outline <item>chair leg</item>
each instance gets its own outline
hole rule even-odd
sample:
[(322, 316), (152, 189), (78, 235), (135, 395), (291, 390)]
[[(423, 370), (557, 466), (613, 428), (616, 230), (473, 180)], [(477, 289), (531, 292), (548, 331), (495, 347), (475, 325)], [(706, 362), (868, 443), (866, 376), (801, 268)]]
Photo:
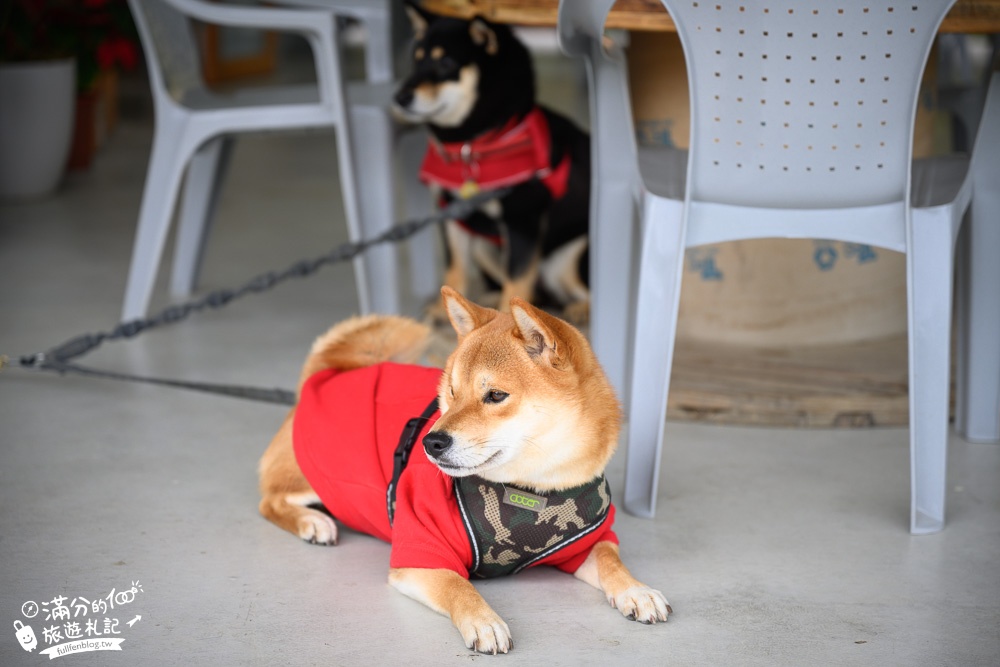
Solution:
[(591, 303), (590, 334), (594, 351), (624, 404), (629, 404), (628, 381), (629, 336), (632, 328), (633, 262), (633, 229), (635, 214), (631, 186), (623, 183), (604, 183), (597, 192), (592, 192), (590, 231), (590, 281)]
[(180, 210), (170, 289), (172, 297), (187, 297), (194, 291), (199, 279), (205, 246), (211, 227), (232, 149), (234, 138), (221, 136), (206, 143), (193, 155), (188, 167)]
[(392, 40), (393, 35), (391, 9), (392, 0), (385, 3), (386, 7), (384, 13), (373, 12), (368, 14), (365, 19), (368, 41), (365, 52), (366, 80), (371, 83), (391, 82), (394, 78), (394, 50)]
[[(352, 106), (349, 111), (351, 118), (352, 141), (354, 149), (354, 181), (358, 189), (358, 207), (361, 225), (361, 238), (371, 238), (392, 227), (395, 215), (393, 144), (393, 126), (387, 110), (373, 106)], [(400, 306), (396, 248), (390, 244), (381, 244), (366, 251), (361, 270), (362, 279), (367, 285), (372, 312), (396, 314), (400, 313)]]
[(634, 247), (635, 191), (638, 180), (635, 154), (628, 148), (635, 145), (624, 58), (612, 60), (601, 54), (602, 45), (595, 44), (595, 52), (588, 60), (592, 131), (590, 234), (591, 341), (596, 355), (623, 402), (628, 405), (629, 345), (632, 327), (632, 296), (634, 292)]
[(965, 283), (962, 294), (963, 317), (959, 322), (959, 360), (960, 401), (957, 407), (957, 428), (967, 439), (977, 442), (995, 442), (1000, 440), (1000, 292), (996, 289), (1000, 282), (1000, 265), (997, 261), (1000, 244), (1000, 157), (996, 150), (1000, 137), (1000, 73), (994, 73), (980, 125), (972, 167), (974, 180), (971, 212), (964, 249), (966, 264), (958, 266)]
[(628, 414), (628, 442), (624, 496), (626, 509), (632, 514), (650, 518), (654, 516), (668, 394), (680, 293), (685, 241), (682, 203), (648, 196), (644, 213), (644, 223), (632, 363), (631, 398)]
[[(1000, 247), (1000, 195), (995, 182), (993, 192), (975, 189), (970, 222), (968, 320), (965, 326), (966, 348), (969, 359), (966, 378), (964, 415), (961, 430), (966, 439), (976, 442), (995, 442), (1000, 440), (1000, 290), (1000, 262), (996, 261)], [(993, 179), (997, 178), (998, 171), (993, 173)]]
[[(432, 212), (432, 203), (430, 194), (426, 186), (419, 181), (418, 174), (427, 144), (426, 132), (420, 128), (408, 128), (397, 139), (401, 178), (403, 184), (405, 219), (410, 220), (426, 217)], [(419, 304), (423, 304), (438, 295), (442, 281), (439, 268), (442, 264), (439, 260), (437, 250), (438, 228), (432, 225), (410, 238), (408, 246), (410, 265), (410, 282), (411, 292)]]
[(123, 304), (121, 319), (127, 321), (143, 317), (147, 313), (169, 229), (182, 176), (190, 151), (185, 141), (178, 141), (176, 129), (172, 126), (158, 130), (154, 138), (154, 142), (146, 178)]
[(940, 209), (913, 210), (911, 238), (907, 255), (909, 332), (909, 384), (911, 487), (911, 534), (926, 534), (940, 531), (944, 524), (946, 488), (952, 288), (952, 243), (949, 213)]
[(967, 438), (966, 416), (969, 402), (967, 395), (971, 358), (968, 347), (969, 338), (968, 329), (970, 321), (969, 307), (970, 297), (970, 235), (971, 221), (966, 220), (962, 225), (957, 236), (954, 263), (955, 263), (953, 317), (955, 326), (954, 333), (954, 371), (955, 431)]

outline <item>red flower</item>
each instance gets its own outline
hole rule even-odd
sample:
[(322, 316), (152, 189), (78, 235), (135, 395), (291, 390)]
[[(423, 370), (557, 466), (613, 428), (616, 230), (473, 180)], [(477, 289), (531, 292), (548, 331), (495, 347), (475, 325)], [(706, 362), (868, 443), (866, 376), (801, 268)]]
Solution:
[(77, 61), (77, 80), (80, 91), (90, 88), (100, 70), (117, 67), (132, 68), (139, 62), (137, 35), (126, 0), (0, 0), (0, 60), (18, 62), (75, 56)]
[(135, 67), (138, 61), (138, 54), (135, 44), (126, 38), (122, 37), (113, 37), (102, 41), (97, 47), (96, 55), (98, 64), (101, 69), (110, 69), (119, 64), (123, 69), (129, 70)]
[(136, 44), (128, 39), (120, 36), (116, 41), (115, 50), (117, 61), (123, 69), (130, 70), (135, 68), (138, 63), (138, 50)]
[(96, 56), (98, 64), (101, 69), (109, 69), (113, 67), (115, 63), (115, 50), (113, 42), (110, 40), (106, 40), (97, 45)]

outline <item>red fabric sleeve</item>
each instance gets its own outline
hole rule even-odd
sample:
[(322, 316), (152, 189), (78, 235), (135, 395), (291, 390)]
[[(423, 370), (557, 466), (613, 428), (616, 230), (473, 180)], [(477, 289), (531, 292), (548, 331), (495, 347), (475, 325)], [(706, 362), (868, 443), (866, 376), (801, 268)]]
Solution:
[(612, 528), (615, 516), (615, 508), (613, 503), (609, 509), (607, 517), (601, 527), (572, 544), (544, 559), (534, 565), (550, 565), (570, 574), (574, 573), (585, 561), (594, 545), (602, 541), (606, 541), (618, 544), (618, 539)]
[(390, 568), (406, 568), (449, 569), (468, 579), (472, 562), (471, 546), (460, 518), (454, 497), (452, 480), (428, 461), (421, 448), (419, 452), (414, 451), (414, 458), (401, 477), (397, 492), (396, 514), (394, 519)]
[(380, 367), (373, 366), (345, 372), (329, 369), (315, 373), (303, 385), (295, 415), (293, 440), (296, 458), (301, 470), (326, 507), (340, 523), (350, 528), (389, 541), (390, 534), (384, 499), (387, 482), (386, 465), (374, 441), (374, 428), (376, 417), (374, 395), (380, 379)]
[[(331, 369), (318, 372), (309, 378), (303, 386), (295, 415), (293, 441), (297, 461), (307, 480), (336, 519), (344, 525), (387, 541), (392, 539), (386, 504), (386, 491), (393, 473), (393, 455), (406, 421), (420, 415), (435, 396), (441, 369), (386, 363), (342, 372)], [(425, 458), (420, 441), (414, 446), (414, 454)]]

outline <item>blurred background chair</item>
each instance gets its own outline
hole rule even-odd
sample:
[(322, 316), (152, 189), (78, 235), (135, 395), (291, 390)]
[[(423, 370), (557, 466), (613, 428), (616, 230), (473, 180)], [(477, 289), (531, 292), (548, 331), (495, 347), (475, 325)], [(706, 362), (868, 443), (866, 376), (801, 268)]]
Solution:
[[(426, 186), (419, 181), (418, 174), (427, 144), (427, 131), (421, 126), (399, 123), (387, 110), (399, 78), (399, 62), (409, 62), (412, 35), (402, 0), (280, 0), (280, 4), (326, 10), (341, 18), (348, 17), (363, 25), (365, 40), (365, 82), (377, 93), (371, 97), (377, 104), (352, 104), (350, 108), (355, 136), (369, 141), (374, 138), (358, 156), (368, 164), (358, 164), (358, 173), (366, 173), (366, 180), (360, 183), (363, 195), (359, 204), (364, 229), (377, 234), (390, 226), (386, 221), (396, 221), (401, 214), (406, 220), (421, 218), (432, 213), (432, 200)], [(437, 296), (441, 283), (438, 256), (437, 229), (429, 226), (408, 240), (409, 272), (407, 286), (419, 305)], [(370, 250), (388, 255), (379, 265), (384, 266), (391, 262), (394, 272), (398, 255), (390, 244)], [(394, 195), (402, 190), (403, 211), (396, 211)]]
[[(339, 173), (350, 240), (376, 235), (394, 222), (392, 125), (387, 111), (393, 84), (388, 80), (350, 87), (345, 86), (334, 13), (329, 11), (213, 4), (197, 0), (129, 0), (147, 60), (157, 122), (123, 306), (123, 321), (146, 314), (185, 172), (183, 200), (179, 207), (179, 222), (171, 283), (173, 297), (187, 296), (194, 288), (233, 138), (237, 133), (267, 130), (329, 127), (335, 129)], [(199, 53), (190, 20), (218, 25), (297, 33), (307, 38), (315, 62), (316, 83), (292, 86), (277, 85), (219, 93), (205, 87)], [(384, 245), (354, 260), (360, 312), (399, 312), (400, 300), (395, 249)], [(373, 56), (368, 72), (385, 79), (386, 64)]]
[[(642, 188), (642, 236), (632, 328), (621, 328), (618, 342), (602, 344), (624, 351), (632, 338), (625, 505), (634, 515), (654, 515), (685, 247), (742, 239), (770, 237), (832, 239), (873, 245), (907, 253), (911, 478), (911, 533), (931, 533), (943, 528), (946, 479), (951, 310), (955, 244), (964, 214), (976, 194), (970, 235), (996, 244), (1000, 163), (996, 155), (1000, 102), (995, 74), (972, 161), (960, 156), (912, 161), (913, 118), (924, 65), (938, 26), (954, 0), (904, 5), (883, 1), (841, 6), (784, 1), (761, 6), (715, 0), (711, 3), (662, 1), (677, 26), (685, 55), (691, 96), (690, 153), (665, 149), (637, 151)], [(991, 268), (976, 260), (968, 266), (968, 286), (995, 293), (959, 309), (960, 360), (981, 369), (977, 379), (963, 376), (959, 399), (982, 398), (957, 407), (959, 414), (972, 409), (995, 422), (1000, 404), (1000, 323)], [(594, 91), (627, 84), (595, 81), (599, 76), (622, 79), (624, 68), (602, 46), (603, 25), (612, 0), (560, 2), (560, 40), (567, 52), (589, 56)], [(624, 243), (611, 260), (617, 271), (632, 264)], [(597, 207), (606, 195), (625, 205), (620, 189), (608, 194), (596, 178)], [(613, 132), (622, 137), (628, 116), (618, 109)], [(600, 217), (591, 224), (618, 228), (620, 217)], [(632, 148), (609, 159), (617, 164), (631, 159)], [(610, 123), (596, 117), (592, 130), (596, 136)], [(616, 283), (617, 299), (627, 299), (625, 282)], [(609, 145), (595, 136), (595, 151)]]
[(591, 301), (590, 337), (593, 348), (610, 380), (622, 399), (627, 400), (627, 384), (633, 297), (635, 278), (633, 259), (637, 237), (633, 223), (640, 200), (642, 183), (639, 175), (625, 56), (622, 49), (611, 40), (603, 38), (603, 27), (607, 14), (615, 0), (578, 1), (560, 1), (557, 34), (560, 47), (567, 55), (584, 58), (587, 68), (590, 111), (592, 166), (590, 217), (590, 279)]

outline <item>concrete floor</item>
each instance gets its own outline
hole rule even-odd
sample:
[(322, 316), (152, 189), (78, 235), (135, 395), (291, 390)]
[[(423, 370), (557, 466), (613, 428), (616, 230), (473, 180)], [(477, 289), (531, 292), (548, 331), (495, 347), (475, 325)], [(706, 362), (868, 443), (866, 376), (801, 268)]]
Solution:
[[(453, 665), (515, 660), (522, 665), (1000, 665), (1000, 447), (951, 439), (947, 530), (938, 535), (912, 538), (907, 531), (909, 492), (907, 433), (902, 429), (821, 431), (713, 427), (687, 423), (669, 423), (657, 520), (641, 520), (620, 512), (617, 526), (624, 558), (638, 578), (665, 591), (675, 611), (669, 623), (648, 627), (624, 620), (597, 591), (557, 571), (538, 570), (477, 585), (512, 630), (517, 648), (507, 657), (478, 656), (467, 651), (450, 623), (385, 585), (389, 546), (347, 531), (335, 549), (306, 545), (257, 516), (256, 461), (285, 414), (281, 407), (142, 385), (26, 372), (15, 368), (0, 373), (0, 622), (0, 665), (43, 665), (44, 629), (66, 621), (44, 621), (67, 604), (84, 631), (87, 619), (122, 642), (120, 652), (82, 653), (62, 658), (72, 665)], [(48, 348), (77, 333), (109, 329), (117, 320), (151, 136), (149, 107), (126, 100), (125, 118), (89, 172), (70, 175), (54, 198), (0, 207), (0, 353), (16, 356)], [(100, 368), (222, 382), (291, 387), (312, 337), (356, 309), (351, 269), (342, 266), (132, 341), (108, 344), (85, 360)], [(204, 289), (234, 286), (255, 273), (319, 254), (343, 239), (332, 136), (325, 134), (250, 136), (238, 144), (206, 261)], [(40, 646), (30, 654), (21, 649), (10, 626), (17, 620), (32, 626)], [(615, 458), (608, 477), (617, 492), (622, 484), (623, 450)], [(117, 602), (115, 609), (90, 609), (80, 600)], [(21, 613), (27, 600), (42, 606), (36, 617)]]

